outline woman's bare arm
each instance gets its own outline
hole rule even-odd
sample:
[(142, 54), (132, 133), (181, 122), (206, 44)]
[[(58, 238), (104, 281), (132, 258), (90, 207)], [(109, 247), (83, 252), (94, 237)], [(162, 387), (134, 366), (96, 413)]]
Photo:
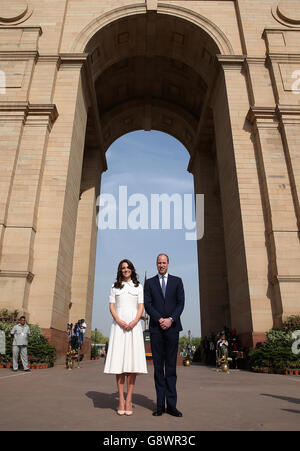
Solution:
[(124, 329), (124, 330), (128, 330), (128, 324), (124, 321), (120, 319), (116, 312), (115, 305), (115, 303), (111, 303), (109, 304), (110, 308), (110, 311), (114, 319), (120, 327)]
[(134, 328), (140, 319), (142, 315), (144, 307), (144, 304), (140, 303), (138, 305), (138, 309), (137, 314), (134, 320), (131, 321), (128, 326), (129, 329), (127, 330), (130, 330)]

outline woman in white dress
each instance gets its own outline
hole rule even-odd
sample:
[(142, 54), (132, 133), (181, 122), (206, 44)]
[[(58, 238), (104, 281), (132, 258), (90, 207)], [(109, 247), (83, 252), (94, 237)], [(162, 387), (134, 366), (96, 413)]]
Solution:
[[(109, 299), (110, 311), (114, 319), (111, 329), (109, 341), (108, 351), (105, 364), (104, 373), (116, 374), (117, 385), (119, 396), (119, 405), (117, 411), (118, 415), (132, 415), (132, 396), (136, 379), (136, 375), (140, 373), (147, 373), (147, 368), (142, 327), (140, 321), (144, 309), (143, 298), (143, 288), (137, 279), (136, 271), (132, 263), (128, 260), (124, 259), (119, 264), (118, 268), (117, 279), (111, 290)], [(127, 378), (127, 395), (125, 401), (124, 394), (125, 375)]]

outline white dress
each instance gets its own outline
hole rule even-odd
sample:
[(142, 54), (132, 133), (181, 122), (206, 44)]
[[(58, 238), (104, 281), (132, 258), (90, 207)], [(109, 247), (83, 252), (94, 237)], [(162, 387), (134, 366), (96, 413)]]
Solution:
[[(110, 332), (108, 351), (105, 364), (104, 373), (114, 374), (131, 373), (147, 373), (147, 368), (144, 343), (142, 326), (140, 320), (132, 330), (126, 331), (119, 326), (114, 320)], [(143, 288), (141, 284), (135, 288), (133, 281), (123, 282), (124, 287), (120, 289), (112, 287), (109, 299), (109, 303), (115, 303), (116, 312), (119, 317), (128, 324), (135, 318), (138, 310), (138, 304), (143, 304)]]

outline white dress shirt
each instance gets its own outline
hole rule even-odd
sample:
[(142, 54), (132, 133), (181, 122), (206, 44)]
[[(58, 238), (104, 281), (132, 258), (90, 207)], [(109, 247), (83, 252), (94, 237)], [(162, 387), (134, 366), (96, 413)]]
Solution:
[(165, 279), (165, 286), (167, 286), (168, 276), (168, 271), (166, 274), (162, 275), (158, 274), (159, 280), (160, 282), (161, 287), (162, 285), (162, 277), (166, 278)]
[(23, 326), (20, 325), (22, 324), (18, 324), (14, 326), (13, 327), (10, 334), (14, 336), (13, 341), (13, 345), (26, 346), (28, 345), (28, 335), (30, 335), (30, 329), (28, 325), (26, 324)]

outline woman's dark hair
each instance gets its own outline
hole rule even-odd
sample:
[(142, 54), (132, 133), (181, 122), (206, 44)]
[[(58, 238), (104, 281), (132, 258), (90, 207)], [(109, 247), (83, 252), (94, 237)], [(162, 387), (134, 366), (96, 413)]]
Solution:
[(136, 271), (132, 262), (127, 259), (124, 259), (119, 263), (118, 268), (116, 282), (114, 283), (114, 287), (117, 288), (123, 288), (123, 283), (122, 267), (123, 263), (127, 263), (127, 264), (129, 268), (132, 272), (131, 274), (131, 278), (136, 288), (139, 285), (138, 276), (136, 273)]

